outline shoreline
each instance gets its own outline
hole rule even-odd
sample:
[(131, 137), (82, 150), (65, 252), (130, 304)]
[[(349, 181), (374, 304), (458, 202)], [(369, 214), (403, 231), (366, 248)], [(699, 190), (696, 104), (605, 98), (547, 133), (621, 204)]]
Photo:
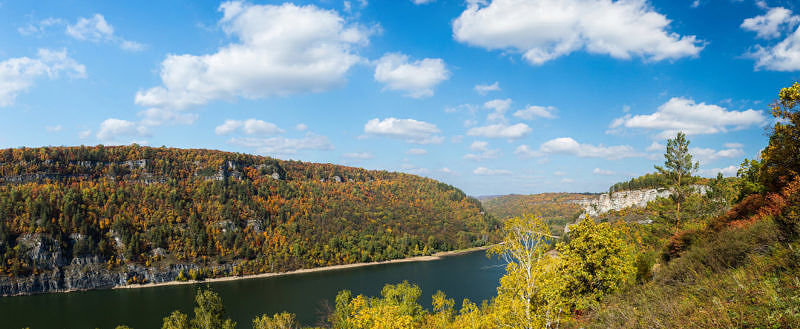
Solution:
[(296, 270), (284, 272), (275, 272), (245, 275), (241, 276), (231, 276), (201, 280), (175, 281), (156, 283), (134, 284), (128, 284), (121, 286), (112, 287), (111, 289), (129, 289), (148, 288), (164, 286), (199, 284), (263, 278), (285, 276), (302, 274), (320, 272), (332, 271), (388, 264), (433, 261), (448, 257), (461, 255), (489, 249), (492, 245), (477, 247), (466, 249), (440, 252), (427, 256), (419, 256), (404, 258), (375, 262), (358, 263), (335, 265)]

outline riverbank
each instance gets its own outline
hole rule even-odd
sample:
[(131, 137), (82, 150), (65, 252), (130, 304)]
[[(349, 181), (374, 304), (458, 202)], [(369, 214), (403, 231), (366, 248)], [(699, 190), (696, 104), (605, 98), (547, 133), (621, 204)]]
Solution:
[(427, 256), (419, 256), (376, 262), (370, 262), (347, 264), (320, 267), (283, 272), (277, 272), (256, 274), (239, 276), (231, 276), (201, 280), (177, 281), (172, 281), (155, 283), (135, 284), (131, 284), (116, 286), (110, 289), (131, 289), (178, 285), (183, 285), (231, 281), (283, 276), (320, 272), (332, 271), (396, 263), (419, 262), (439, 260), (446, 257), (462, 255), (475, 252), (488, 250), (492, 245), (437, 253)]

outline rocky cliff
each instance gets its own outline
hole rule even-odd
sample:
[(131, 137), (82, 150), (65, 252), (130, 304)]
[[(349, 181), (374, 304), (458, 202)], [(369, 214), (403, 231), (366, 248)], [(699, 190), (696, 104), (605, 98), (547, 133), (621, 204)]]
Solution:
[[(614, 192), (610, 194), (606, 193), (590, 198), (586, 198), (575, 202), (583, 207), (584, 213), (581, 217), (590, 216), (596, 216), (614, 210), (619, 210), (630, 207), (644, 207), (650, 202), (660, 198), (665, 198), (672, 195), (672, 191), (668, 189), (663, 188), (661, 189), (650, 189)], [(703, 185), (693, 185), (692, 187), (696, 193), (706, 194), (710, 189), (708, 186)]]
[(21, 237), (19, 245), (35, 265), (35, 273), (25, 276), (0, 276), (0, 296), (8, 296), (95, 289), (105, 289), (123, 286), (133, 283), (158, 283), (175, 281), (181, 272), (187, 273), (191, 270), (208, 272), (218, 276), (227, 276), (233, 274), (233, 265), (227, 264), (209, 266), (202, 268), (194, 264), (176, 264), (144, 266), (140, 264), (129, 264), (111, 269), (97, 256), (83, 256), (67, 259), (60, 246), (50, 239), (35, 234)]

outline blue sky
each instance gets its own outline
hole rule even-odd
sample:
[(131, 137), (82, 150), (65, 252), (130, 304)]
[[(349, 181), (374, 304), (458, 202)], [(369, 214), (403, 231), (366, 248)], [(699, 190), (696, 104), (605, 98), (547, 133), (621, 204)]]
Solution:
[(797, 80), (800, 69), (800, 6), (790, 1), (712, 0), (485, 0), (451, 1), (445, 0), (236, 2), (170, 0), (149, 2), (65, 1), (0, 1), (0, 147), (138, 143), (142, 145), (216, 149), (419, 174), (452, 184), (472, 195), (566, 191), (602, 191), (615, 182), (652, 171), (653, 165), (661, 163), (665, 140), (679, 131), (686, 131), (704, 176), (733, 175), (744, 157), (752, 158), (767, 144), (766, 129), (774, 122), (768, 110), (779, 89)]

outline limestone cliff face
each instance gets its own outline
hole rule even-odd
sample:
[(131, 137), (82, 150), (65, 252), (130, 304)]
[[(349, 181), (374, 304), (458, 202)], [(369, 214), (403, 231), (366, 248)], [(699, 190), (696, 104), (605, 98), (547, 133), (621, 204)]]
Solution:
[[(617, 192), (611, 193), (605, 193), (593, 198), (586, 198), (576, 202), (583, 207), (584, 211), (582, 218), (586, 216), (597, 216), (612, 210), (619, 210), (631, 207), (644, 207), (650, 202), (660, 198), (665, 198), (672, 195), (672, 190), (663, 188), (661, 189), (649, 189)], [(707, 186), (703, 185), (693, 185), (692, 187), (696, 193), (706, 194), (711, 189)]]
[[(131, 281), (137, 282), (156, 283), (175, 281), (181, 271), (187, 273), (192, 269), (200, 271), (200, 267), (194, 264), (178, 264), (146, 266), (139, 264), (130, 264), (120, 268), (108, 269), (107, 264), (101, 260), (99, 256), (88, 255), (71, 258), (64, 257), (64, 253), (60, 246), (50, 239), (41, 236), (37, 234), (27, 234), (19, 238), (19, 244), (36, 268), (37, 273), (25, 276), (17, 277), (4, 275), (0, 276), (0, 296), (8, 296), (96, 289), (107, 289), (126, 285)], [(205, 267), (205, 269), (223, 276), (233, 275), (233, 264), (223, 264)]]

